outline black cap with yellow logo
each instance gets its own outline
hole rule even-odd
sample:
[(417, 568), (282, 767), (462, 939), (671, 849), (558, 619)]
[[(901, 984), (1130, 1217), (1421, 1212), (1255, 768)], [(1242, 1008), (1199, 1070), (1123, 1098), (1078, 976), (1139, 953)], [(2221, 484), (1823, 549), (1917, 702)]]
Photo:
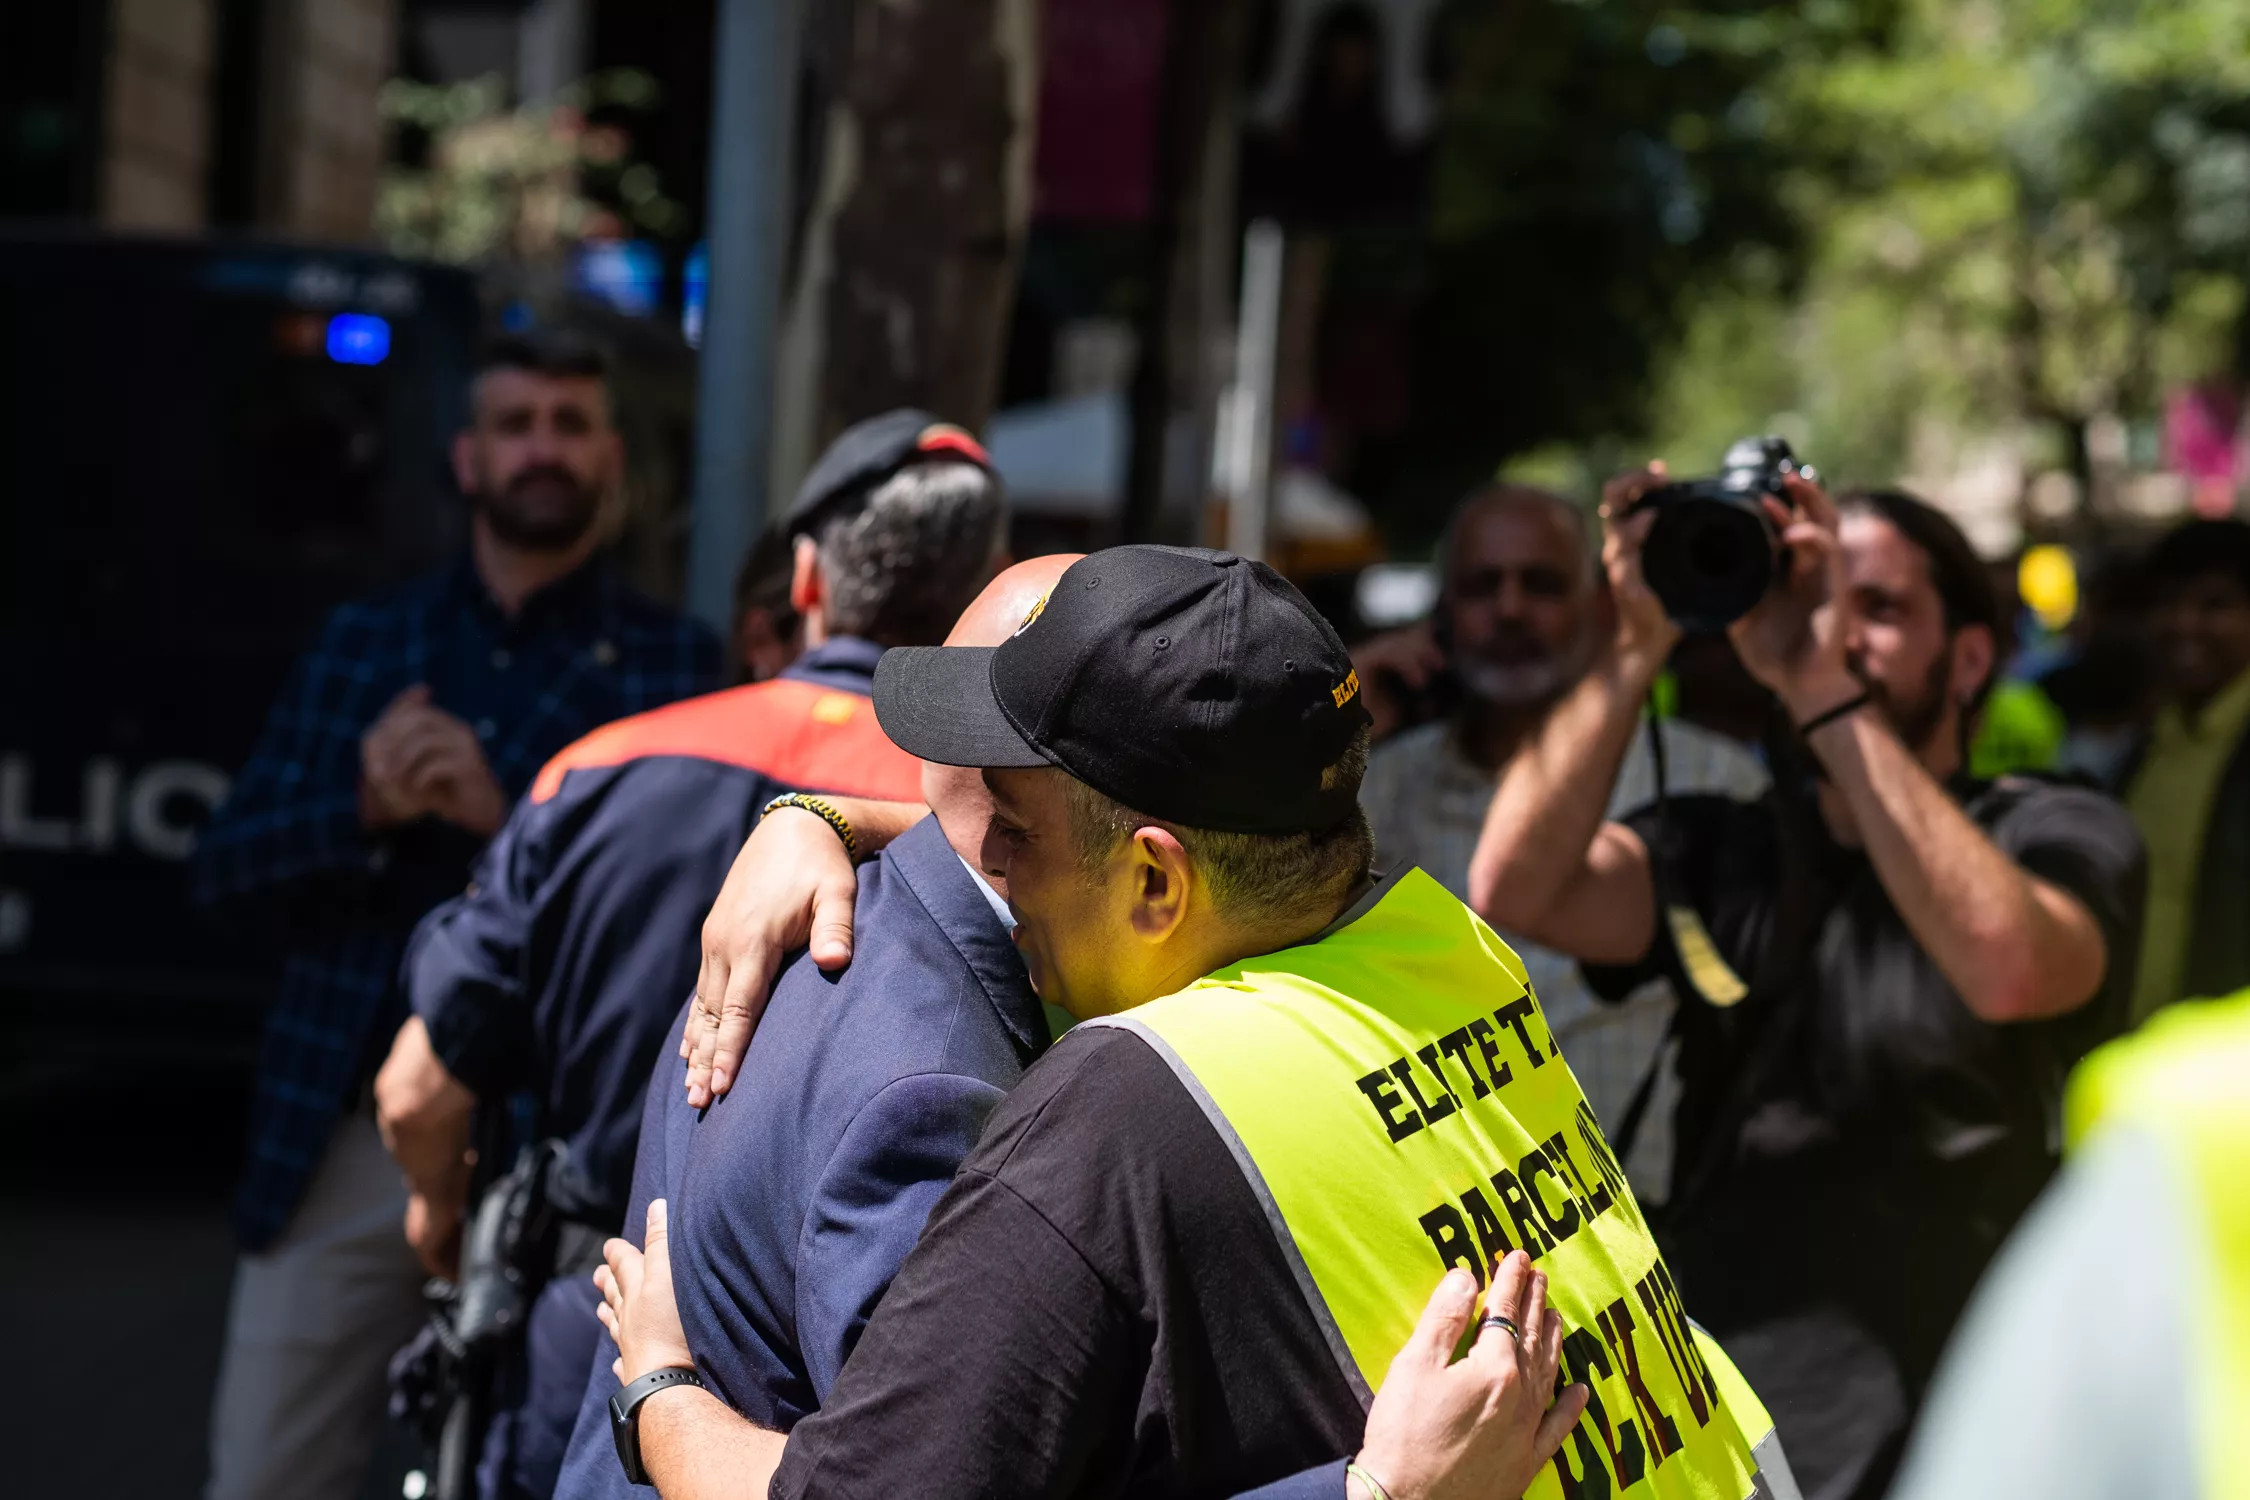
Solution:
[(1296, 589), (1265, 565), (1213, 550), (1140, 545), (1100, 551), (1074, 563), (1011, 639), (997, 648), (895, 648), (884, 655), (873, 683), (878, 719), (895, 744), (928, 761), (974, 767), (1056, 767), (1142, 814), (1196, 828), (1271, 835), (1326, 830), (1350, 814), (1357, 784), (1323, 787), (1323, 777), (1369, 720), (1347, 652), (1336, 634)]

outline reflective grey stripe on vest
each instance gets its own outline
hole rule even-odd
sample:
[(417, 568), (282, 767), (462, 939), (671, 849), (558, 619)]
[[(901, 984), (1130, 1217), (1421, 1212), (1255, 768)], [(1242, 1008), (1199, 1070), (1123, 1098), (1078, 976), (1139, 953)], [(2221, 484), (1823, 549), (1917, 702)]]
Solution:
[[(1332, 1316), (1258, 1167), (1223, 1112), (1190, 1068), (1153, 1029), (1129, 1016), (1108, 1016), (1080, 1022), (1075, 1030), (1104, 1027), (1127, 1031), (1139, 1038), (1166, 1062), (1228, 1149), (1270, 1226), (1283, 1259), (1339, 1369), (1363, 1410), (1372, 1404), (1373, 1394)], [(1793, 1492), (1776, 1500), (1798, 1500)]]
[(1803, 1500), (1779, 1440), (1777, 1431), (1770, 1430), (1752, 1446), (1752, 1457), (1756, 1465), (1754, 1500)]

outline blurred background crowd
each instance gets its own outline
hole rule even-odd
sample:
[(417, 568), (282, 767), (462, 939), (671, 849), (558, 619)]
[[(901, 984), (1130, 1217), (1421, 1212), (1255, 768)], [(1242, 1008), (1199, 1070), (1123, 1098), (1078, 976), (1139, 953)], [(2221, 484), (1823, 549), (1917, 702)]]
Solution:
[[(102, 1357), (128, 1329), (141, 1348), (109, 1401), (165, 1413), (119, 1462), (124, 1494), (185, 1493), (199, 1472), (231, 1250), (224, 1218), (272, 960), (192, 912), (186, 864), (297, 652), (327, 609), (454, 553), (469, 529), (448, 455), (483, 339), (563, 330), (604, 348), (625, 465), (598, 523), (627, 578), (720, 631), (737, 678), (770, 677), (796, 654), (786, 546), (758, 529), (847, 423), (905, 404), (979, 432), (1006, 489), (1015, 556), (1133, 541), (1209, 542), (1264, 556), (1302, 587), (1354, 648), (1383, 740), (1366, 792), (1378, 839), (1462, 890), (1496, 774), (1589, 659), (1603, 604), (1575, 587), (1602, 481), (1653, 456), (1700, 475), (1743, 435), (1778, 435), (1833, 483), (1910, 489), (1956, 520), (1999, 592), (1999, 679), (1971, 742), (1971, 772), (2076, 777), (2123, 800), (2149, 848), (2149, 890), (2131, 1012), (2250, 985), (2250, 247), (2250, 19), (2228, 0), (1729, 0), (804, 0), (73, 0), (0, 12), (0, 1079), (0, 1119), (44, 1145), (8, 1176), (0, 1265), (64, 1265), (69, 1287), (31, 1310), (30, 1344)], [(1719, 636), (1684, 641), (1657, 687), (1673, 788), (1754, 797), (1767, 781), (1767, 698)], [(1525, 950), (1558, 1032), (1605, 1122), (1667, 1115), (1673, 1081), (1638, 1099), (1668, 1032), (1664, 995), (1594, 1011), (1567, 960)], [(1630, 1130), (1634, 1180), (1663, 1197), (1667, 1132)], [(1629, 759), (1616, 808), (1645, 800), (1648, 769)], [(86, 1420), (58, 1398), (36, 1422)]]

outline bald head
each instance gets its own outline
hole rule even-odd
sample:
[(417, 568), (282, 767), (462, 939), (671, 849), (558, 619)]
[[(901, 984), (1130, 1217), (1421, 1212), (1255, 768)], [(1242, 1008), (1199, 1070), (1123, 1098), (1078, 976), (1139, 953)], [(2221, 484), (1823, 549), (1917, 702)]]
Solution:
[[(1019, 562), (998, 574), (960, 616), (944, 643), (948, 646), (995, 647), (1011, 637), (1081, 554), (1055, 554)], [(993, 813), (991, 795), (978, 768), (947, 767), (925, 761), (922, 774), (923, 797), (937, 817), (951, 847), (973, 867), (977, 867)], [(986, 879), (1005, 898), (1005, 878), (986, 870)]]
[(1054, 554), (1019, 562), (999, 573), (961, 614), (943, 644), (947, 646), (993, 647), (1010, 638), (1065, 572), (1084, 554)]
[(1596, 562), (1583, 515), (1569, 501), (1546, 491), (1518, 485), (1496, 485), (1471, 495), (1456, 511), (1447, 528), (1440, 555), (1440, 608), (1447, 626), (1451, 664), (1470, 698), (1498, 707), (1523, 708), (1547, 701), (1566, 689), (1583, 666), (1589, 634), (1589, 611), (1596, 597)]

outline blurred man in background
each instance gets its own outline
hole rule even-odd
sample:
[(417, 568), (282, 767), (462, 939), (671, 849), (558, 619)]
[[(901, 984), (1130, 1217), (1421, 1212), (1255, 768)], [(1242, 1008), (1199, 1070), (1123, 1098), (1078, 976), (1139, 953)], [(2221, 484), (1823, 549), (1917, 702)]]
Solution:
[(2153, 645), (2164, 699), (2121, 780), (2124, 794), (2149, 850), (2147, 913), (2132, 1011), (2137, 1019), (2181, 997), (2223, 995), (2250, 984), (2250, 729), (2250, 525), (2238, 520), (2196, 520), (2161, 540), (2148, 561)]
[(240, 909), (284, 951), (280, 991), (266, 1022), (235, 1224), (242, 1244), (212, 1422), (212, 1498), (353, 1494), (383, 1422), (385, 1362), (421, 1321), (422, 1269), (398, 1230), (407, 1195), (376, 1131), (368, 1089), (374, 1066), (405, 1010), (395, 977), (405, 938), (424, 912), (461, 889), (473, 860), (545, 760), (598, 724), (718, 685), (720, 649), (708, 630), (629, 591), (599, 553), (602, 514), (623, 470), (602, 356), (575, 341), (507, 339), (486, 351), (473, 387), (471, 422), (453, 444), (454, 474), (471, 507), (470, 548), (450, 566), (379, 597), (338, 608), (292, 674), (228, 800), (198, 842), (193, 876), (200, 901)]
[[(1425, 646), (1414, 632), (1381, 637), (1353, 654), (1369, 695), (1424, 689), (1443, 674), (1458, 694), (1447, 716), (1399, 732), (1374, 748), (1361, 794), (1384, 864), (1417, 864), (1459, 898), (1468, 899), (1470, 862), (1498, 779), (1531, 732), (1586, 669), (1608, 609), (1595, 555), (1579, 510), (1559, 496), (1522, 486), (1500, 485), (1473, 494), (1453, 513), (1439, 547), (1440, 593)], [(1510, 936), (1557, 1039), (1637, 1187), (1651, 1201), (1661, 1201), (1669, 1172), (1671, 1078), (1656, 1065), (1674, 1003), (1663, 983), (1648, 984), (1620, 1006), (1597, 1005), (1568, 956)], [(1741, 744), (1672, 717), (1660, 721), (1670, 788), (1754, 801), (1768, 779), (1756, 758)], [(1654, 767), (1645, 738), (1633, 739), (1609, 803), (1616, 816), (1639, 807), (1654, 796)], [(1651, 1088), (1628, 1139), (1625, 1122), (1646, 1080)]]
[(1777, 582), (1729, 631), (1743, 662), (1789, 713), (1796, 748), (1759, 804), (1683, 795), (1614, 823), (1602, 811), (1639, 721), (1639, 706), (1679, 633), (1642, 577), (1639, 552), (1654, 515), (1630, 509), (1660, 478), (1646, 471), (1611, 486), (1606, 560), (1617, 617), (1613, 642), (1507, 768), (1471, 870), (1473, 899), (1495, 920), (1578, 956), (1597, 992), (1619, 996), (1660, 975), (1681, 995), (1678, 1155), (1662, 1237), (1688, 1303), (1768, 1400), (1807, 1497), (1864, 1500), (1883, 1493), (1937, 1355), (1981, 1269), (2052, 1171), (2061, 1074), (2084, 1048), (2119, 1026), (2131, 984), (2142, 894), (2142, 849), (2123, 808), (2085, 788), (2019, 781), (1978, 788), (1961, 778), (1968, 735), (1994, 665), (1993, 599), (1984, 567), (1952, 521), (1908, 495), (1872, 492), (1836, 506), (1801, 476), (1768, 509), (1784, 545)]
[(739, 681), (760, 682), (780, 675), (804, 649), (803, 618), (793, 604), (794, 546), (787, 528), (773, 525), (761, 534), (736, 577), (733, 599), (734, 641)]
[(793, 541), (792, 606), (810, 646), (779, 678), (693, 699), (603, 727), (550, 762), (484, 857), (468, 892), (434, 911), (418, 928), (404, 968), (412, 1008), (375, 1083), (379, 1124), (416, 1191), (407, 1229), (431, 1272), (451, 1276), (466, 1200), (471, 1113), (526, 1090), (536, 1100), (535, 1134), (563, 1142), (543, 1192), (566, 1227), (539, 1263), (514, 1266), (535, 1298), (524, 1336), (500, 1361), (479, 1492), (494, 1498), (551, 1494), (599, 1332), (590, 1281), (602, 1241), (624, 1227), (645, 1086), (665, 1033), (696, 978), (699, 927), (740, 845), (776, 796), (814, 790), (903, 801), (920, 796), (921, 766), (884, 737), (867, 699), (876, 663), (889, 645), (933, 645), (997, 563), (1006, 528), (999, 484), (968, 435), (919, 411), (895, 410), (848, 428), (807, 475), (777, 533)]

